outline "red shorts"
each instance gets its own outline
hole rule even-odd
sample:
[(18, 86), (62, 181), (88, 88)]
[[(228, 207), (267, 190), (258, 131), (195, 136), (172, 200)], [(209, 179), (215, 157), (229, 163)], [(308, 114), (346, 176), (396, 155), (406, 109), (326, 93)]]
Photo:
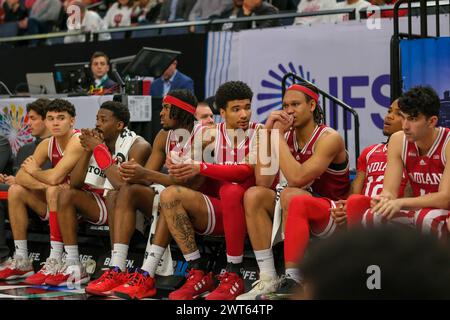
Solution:
[(222, 208), (220, 200), (211, 196), (203, 195), (206, 204), (208, 209), (208, 225), (205, 231), (201, 232), (196, 232), (202, 235), (213, 235), (215, 236), (224, 235), (224, 231), (222, 215)]

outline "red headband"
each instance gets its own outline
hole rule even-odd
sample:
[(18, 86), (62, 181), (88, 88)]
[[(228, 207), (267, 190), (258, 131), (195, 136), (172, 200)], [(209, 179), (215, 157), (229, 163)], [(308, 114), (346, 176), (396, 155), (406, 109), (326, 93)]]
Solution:
[(186, 111), (194, 115), (196, 110), (193, 106), (179, 99), (169, 95), (166, 95), (163, 100), (164, 103), (168, 103)]
[(310, 97), (317, 102), (318, 101), (319, 95), (310, 89), (304, 86), (297, 84), (292, 84), (287, 90), (287, 91), (294, 90), (302, 92)]

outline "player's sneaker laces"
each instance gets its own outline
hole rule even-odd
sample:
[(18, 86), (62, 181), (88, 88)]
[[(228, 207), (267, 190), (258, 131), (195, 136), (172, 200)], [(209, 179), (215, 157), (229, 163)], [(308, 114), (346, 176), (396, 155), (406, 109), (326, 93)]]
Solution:
[(119, 268), (115, 267), (107, 270), (102, 274), (100, 278), (96, 280), (89, 283), (85, 289), (86, 293), (94, 295), (104, 296), (111, 295), (113, 289), (127, 282), (129, 274), (125, 272), (121, 272)]
[(24, 278), (28, 277), (34, 274), (34, 271), (31, 259), (25, 258), (15, 255), (13, 258), (9, 258), (6, 262), (3, 263), (2, 268), (0, 272), (0, 280), (10, 280)]
[(242, 295), (245, 291), (245, 287), (243, 279), (235, 272), (226, 272), (222, 275), (217, 276), (220, 282), (217, 288), (206, 297), (205, 300), (235, 300), (237, 296)]
[(46, 281), (48, 277), (57, 274), (58, 270), (60, 269), (62, 265), (62, 261), (57, 259), (51, 258), (47, 258), (45, 262), (41, 263), (42, 267), (38, 272), (33, 275), (30, 276), (24, 280), (25, 283), (33, 285), (42, 285), (46, 284)]
[(201, 296), (214, 290), (215, 286), (214, 280), (212, 272), (210, 272), (205, 275), (204, 271), (197, 269), (191, 269), (187, 275), (187, 279), (183, 286), (168, 295), (169, 300), (192, 300), (197, 298)]
[(270, 294), (276, 292), (280, 284), (280, 279), (277, 277), (273, 277), (265, 273), (261, 273), (259, 280), (255, 281), (252, 285), (252, 289), (248, 292), (241, 295), (236, 298), (236, 300), (255, 300), (257, 296)]
[(88, 283), (90, 279), (90, 275), (87, 270), (88, 268), (92, 268), (91, 265), (93, 262), (95, 271), (95, 261), (89, 260), (85, 263), (81, 263), (78, 261), (65, 261), (56, 274), (48, 276), (46, 280), (46, 284), (52, 286), (66, 286), (70, 287), (74, 286), (78, 286), (82, 284)]
[(154, 296), (156, 294), (155, 279), (149, 275), (148, 272), (138, 269), (135, 272), (130, 274), (128, 282), (115, 288), (112, 293), (116, 296), (125, 299), (141, 299)]
[(288, 276), (282, 276), (280, 279), (280, 283), (278, 288), (275, 292), (271, 293), (263, 294), (256, 296), (256, 300), (284, 300), (289, 299), (292, 295), (295, 289), (299, 287), (300, 286), (302, 286), (292, 278)]

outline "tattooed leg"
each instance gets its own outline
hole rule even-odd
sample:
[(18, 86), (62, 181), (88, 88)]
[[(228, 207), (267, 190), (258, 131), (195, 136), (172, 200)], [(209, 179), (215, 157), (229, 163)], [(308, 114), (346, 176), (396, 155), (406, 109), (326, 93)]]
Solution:
[(190, 189), (178, 186), (170, 186), (163, 191), (160, 196), (161, 214), (165, 220), (172, 236), (178, 245), (183, 254), (187, 254), (197, 251), (197, 246), (195, 240), (195, 231), (205, 231), (208, 225), (208, 210), (202, 194)]

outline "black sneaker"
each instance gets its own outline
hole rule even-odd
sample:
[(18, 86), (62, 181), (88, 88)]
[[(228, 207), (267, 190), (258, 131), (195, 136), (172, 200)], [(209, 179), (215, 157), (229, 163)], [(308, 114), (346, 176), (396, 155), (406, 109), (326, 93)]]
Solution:
[(290, 277), (285, 277), (285, 276), (280, 278), (280, 282), (278, 290), (274, 293), (264, 294), (256, 296), (256, 300), (286, 300), (290, 298), (294, 292), (294, 290), (300, 286), (300, 284)]

